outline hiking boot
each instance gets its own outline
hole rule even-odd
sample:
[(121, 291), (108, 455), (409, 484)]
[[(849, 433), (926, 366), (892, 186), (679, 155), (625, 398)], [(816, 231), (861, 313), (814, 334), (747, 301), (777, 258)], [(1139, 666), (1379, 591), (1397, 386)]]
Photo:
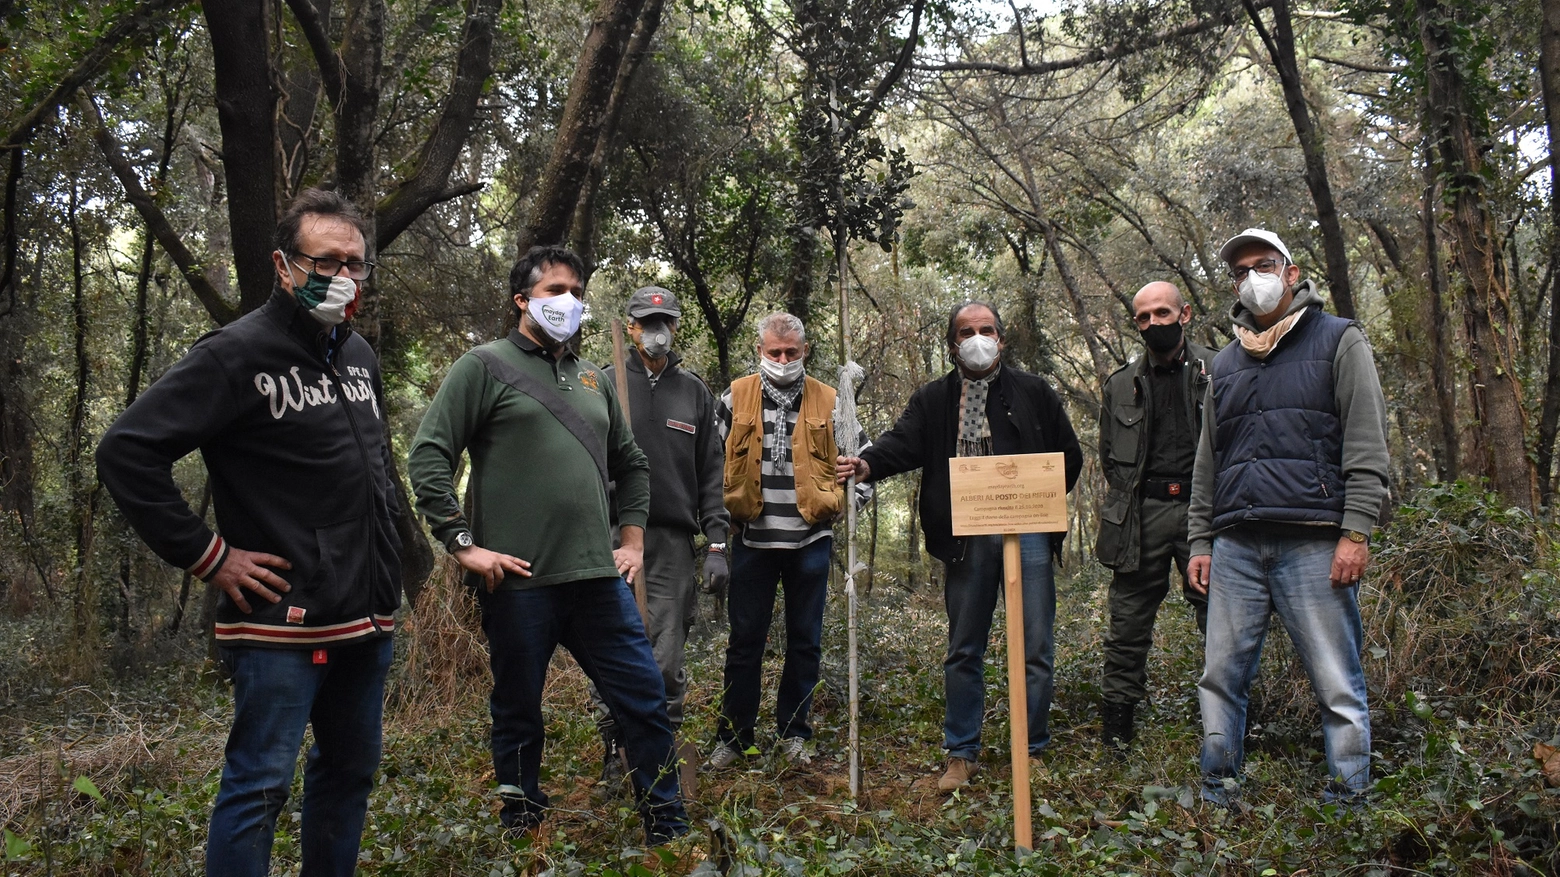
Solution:
[(1120, 703), (1104, 702), (1101, 707), (1102, 721), (1101, 741), (1104, 751), (1121, 756), (1130, 745), (1135, 737), (1134, 719), (1135, 703)]
[(969, 783), (978, 770), (978, 765), (974, 760), (957, 757), (950, 757), (945, 772), (938, 782), (938, 788), (942, 791), (952, 791), (962, 787)]
[(718, 770), (728, 768), (740, 761), (758, 754), (756, 747), (748, 747), (744, 750), (738, 749), (735, 743), (720, 740), (714, 747), (706, 764), (706, 769)]
[(798, 737), (788, 737), (780, 740), (776, 746), (776, 754), (785, 762), (792, 765), (806, 766), (811, 764), (811, 757), (807, 752), (805, 746), (806, 742), (804, 738)]

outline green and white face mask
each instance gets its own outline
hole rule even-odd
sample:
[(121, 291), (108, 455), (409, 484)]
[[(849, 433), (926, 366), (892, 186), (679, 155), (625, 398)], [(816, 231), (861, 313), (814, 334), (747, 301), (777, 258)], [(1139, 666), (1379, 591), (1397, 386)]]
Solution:
[(295, 299), (307, 309), (312, 317), (323, 326), (333, 327), (352, 317), (360, 302), (359, 284), (349, 277), (338, 275), (330, 278), (310, 271), (304, 284), (294, 288)]

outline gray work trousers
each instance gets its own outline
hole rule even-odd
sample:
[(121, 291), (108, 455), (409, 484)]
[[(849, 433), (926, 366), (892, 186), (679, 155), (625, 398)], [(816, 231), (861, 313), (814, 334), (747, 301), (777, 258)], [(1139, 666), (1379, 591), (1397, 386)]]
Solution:
[[(645, 533), (645, 566), (649, 640), (666, 689), (668, 718), (675, 734), (683, 722), (687, 683), (685, 664), (685, 646), (697, 609), (697, 582), (692, 533), (664, 527), (647, 527)], [(616, 741), (616, 724), (596, 689), (591, 685), (590, 692), (598, 726), (604, 738)]]
[(1136, 572), (1114, 573), (1108, 592), (1109, 627), (1103, 644), (1104, 658), (1102, 693), (1105, 703), (1136, 704), (1146, 697), (1146, 665), (1158, 609), (1168, 594), (1172, 562), (1181, 575), (1184, 598), (1195, 609), (1199, 630), (1206, 633), (1208, 598), (1185, 587), (1189, 554), (1187, 527), (1188, 502), (1175, 500), (1144, 498), (1141, 505), (1140, 556)]

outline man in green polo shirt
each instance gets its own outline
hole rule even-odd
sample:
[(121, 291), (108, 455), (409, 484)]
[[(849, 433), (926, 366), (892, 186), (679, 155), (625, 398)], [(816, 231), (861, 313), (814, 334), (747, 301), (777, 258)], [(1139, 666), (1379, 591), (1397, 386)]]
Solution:
[[(627, 743), (633, 784), (650, 844), (661, 843), (686, 833), (689, 824), (681, 800), (663, 682), (626, 579), (643, 565), (643, 530), (649, 508), (649, 465), (634, 439), (611, 383), (597, 366), (576, 356), (571, 345), (583, 311), (583, 268), (577, 256), (562, 247), (536, 247), (516, 263), (508, 279), (518, 325), (507, 338), (484, 345), (457, 360), (433, 399), (411, 448), (408, 467), (419, 507), (433, 531), (464, 569), (480, 603), (494, 679), (491, 697), (492, 752), (504, 827), (522, 831), (538, 826), (549, 803), (538, 782), (545, 727), (540, 703), (548, 665), (557, 645), (564, 645), (595, 684), (617, 720)], [(455, 474), (462, 452), (471, 456), (471, 515), (466, 516), (456, 495)], [(622, 547), (613, 550), (605, 482), (615, 481)]]

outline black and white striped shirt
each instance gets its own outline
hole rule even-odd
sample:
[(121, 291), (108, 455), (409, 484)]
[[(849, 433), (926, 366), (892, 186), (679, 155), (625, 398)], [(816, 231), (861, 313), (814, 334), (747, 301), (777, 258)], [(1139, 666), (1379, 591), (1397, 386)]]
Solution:
[[(801, 405), (801, 394), (784, 413), (768, 395), (760, 390), (763, 428), (760, 482), (763, 506), (758, 518), (741, 526), (741, 540), (746, 547), (757, 548), (796, 549), (813, 543), (832, 532), (832, 522), (807, 523), (798, 510), (791, 442)], [(721, 397), (715, 409), (722, 443), (728, 438), (732, 419), (732, 395), (729, 389)], [(872, 485), (857, 484), (856, 500), (858, 508), (871, 498)], [(858, 437), (862, 450), (871, 445), (863, 430)]]

